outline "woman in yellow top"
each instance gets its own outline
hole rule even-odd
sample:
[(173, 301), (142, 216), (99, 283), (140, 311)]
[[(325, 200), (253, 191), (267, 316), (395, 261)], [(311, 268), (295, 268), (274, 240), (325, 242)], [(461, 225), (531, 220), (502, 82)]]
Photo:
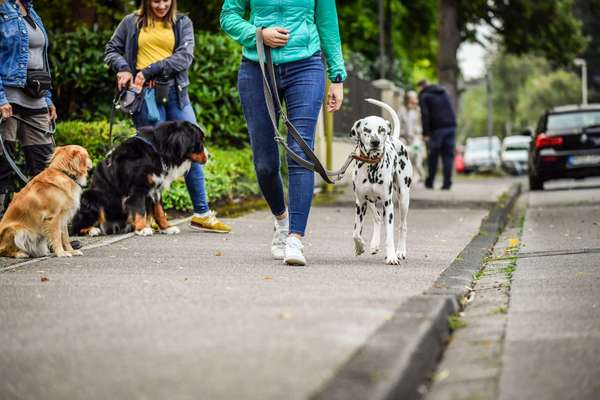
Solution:
[[(136, 127), (152, 125), (161, 121), (184, 120), (197, 123), (195, 115), (189, 99), (187, 88), (189, 84), (188, 71), (193, 60), (194, 36), (192, 22), (187, 16), (177, 13), (176, 0), (142, 0), (139, 10), (127, 16), (122, 20), (105, 49), (105, 61), (117, 74), (117, 81), (120, 91), (130, 85), (156, 87), (156, 98), (151, 90), (149, 96), (145, 96), (145, 105), (133, 117)], [(203, 166), (192, 162), (192, 167), (186, 175), (185, 180), (194, 208), (191, 227), (196, 229), (227, 233), (232, 229), (217, 219), (214, 212), (209, 210), (205, 188)]]

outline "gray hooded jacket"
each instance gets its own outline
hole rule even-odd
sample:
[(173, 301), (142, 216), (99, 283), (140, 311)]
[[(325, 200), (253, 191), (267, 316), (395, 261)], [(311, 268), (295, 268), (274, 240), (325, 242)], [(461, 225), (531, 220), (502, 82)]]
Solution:
[[(179, 96), (179, 105), (182, 106), (187, 99), (187, 87), (189, 83), (188, 71), (193, 61), (193, 57), (195, 41), (192, 21), (186, 15), (177, 15), (174, 26), (175, 42), (175, 49), (171, 56), (150, 65), (142, 71), (146, 80), (164, 77), (175, 80)], [(105, 63), (116, 72), (128, 71), (135, 75), (139, 35), (138, 16), (133, 13), (126, 16), (118, 26), (113, 35), (105, 47), (104, 58)]]

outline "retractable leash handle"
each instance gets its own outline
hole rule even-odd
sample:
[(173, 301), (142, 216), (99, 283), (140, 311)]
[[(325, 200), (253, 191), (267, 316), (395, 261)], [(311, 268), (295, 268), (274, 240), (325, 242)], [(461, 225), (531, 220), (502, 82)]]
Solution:
[[(26, 184), (29, 182), (29, 178), (28, 178), (23, 174), (14, 161), (11, 157), (5, 145), (4, 140), (1, 134), (0, 135), (0, 146), (4, 156), (7, 161), (13, 170), (22, 181)], [(0, 115), (0, 126), (4, 121), (4, 119), (2, 115)]]
[[(263, 79), (263, 90), (268, 111), (275, 133), (275, 141), (283, 146), (290, 157), (301, 166), (307, 169), (318, 173), (326, 183), (333, 184), (342, 179), (345, 172), (354, 158), (352, 152), (348, 157), (342, 168), (336, 171), (327, 171), (309, 146), (291, 122), (282, 108), (281, 103), (276, 88), (276, 79), (271, 54), (271, 49), (263, 43), (262, 28), (258, 27), (256, 31), (257, 49), (258, 57)], [(278, 128), (276, 120), (276, 111), (278, 111), (292, 137), (298, 144), (310, 161), (303, 158), (290, 148), (286, 141), (281, 135)], [(269, 78), (275, 87), (271, 88)]]

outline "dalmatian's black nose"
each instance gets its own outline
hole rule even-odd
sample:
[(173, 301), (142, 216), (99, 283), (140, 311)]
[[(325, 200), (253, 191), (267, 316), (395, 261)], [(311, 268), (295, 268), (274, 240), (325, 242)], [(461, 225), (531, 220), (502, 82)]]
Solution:
[(372, 147), (379, 147), (380, 143), (381, 143), (379, 139), (372, 139), (370, 143)]

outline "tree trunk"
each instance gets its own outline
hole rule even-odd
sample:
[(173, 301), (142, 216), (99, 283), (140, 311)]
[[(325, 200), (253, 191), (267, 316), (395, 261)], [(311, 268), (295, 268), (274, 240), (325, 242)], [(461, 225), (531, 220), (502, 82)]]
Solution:
[(440, 84), (448, 91), (454, 110), (457, 110), (458, 100), (458, 80), (459, 70), (457, 56), (457, 51), (460, 44), (460, 33), (458, 25), (458, 0), (438, 0), (438, 8), (440, 21), (438, 37), (439, 41), (437, 59), (438, 76)]

